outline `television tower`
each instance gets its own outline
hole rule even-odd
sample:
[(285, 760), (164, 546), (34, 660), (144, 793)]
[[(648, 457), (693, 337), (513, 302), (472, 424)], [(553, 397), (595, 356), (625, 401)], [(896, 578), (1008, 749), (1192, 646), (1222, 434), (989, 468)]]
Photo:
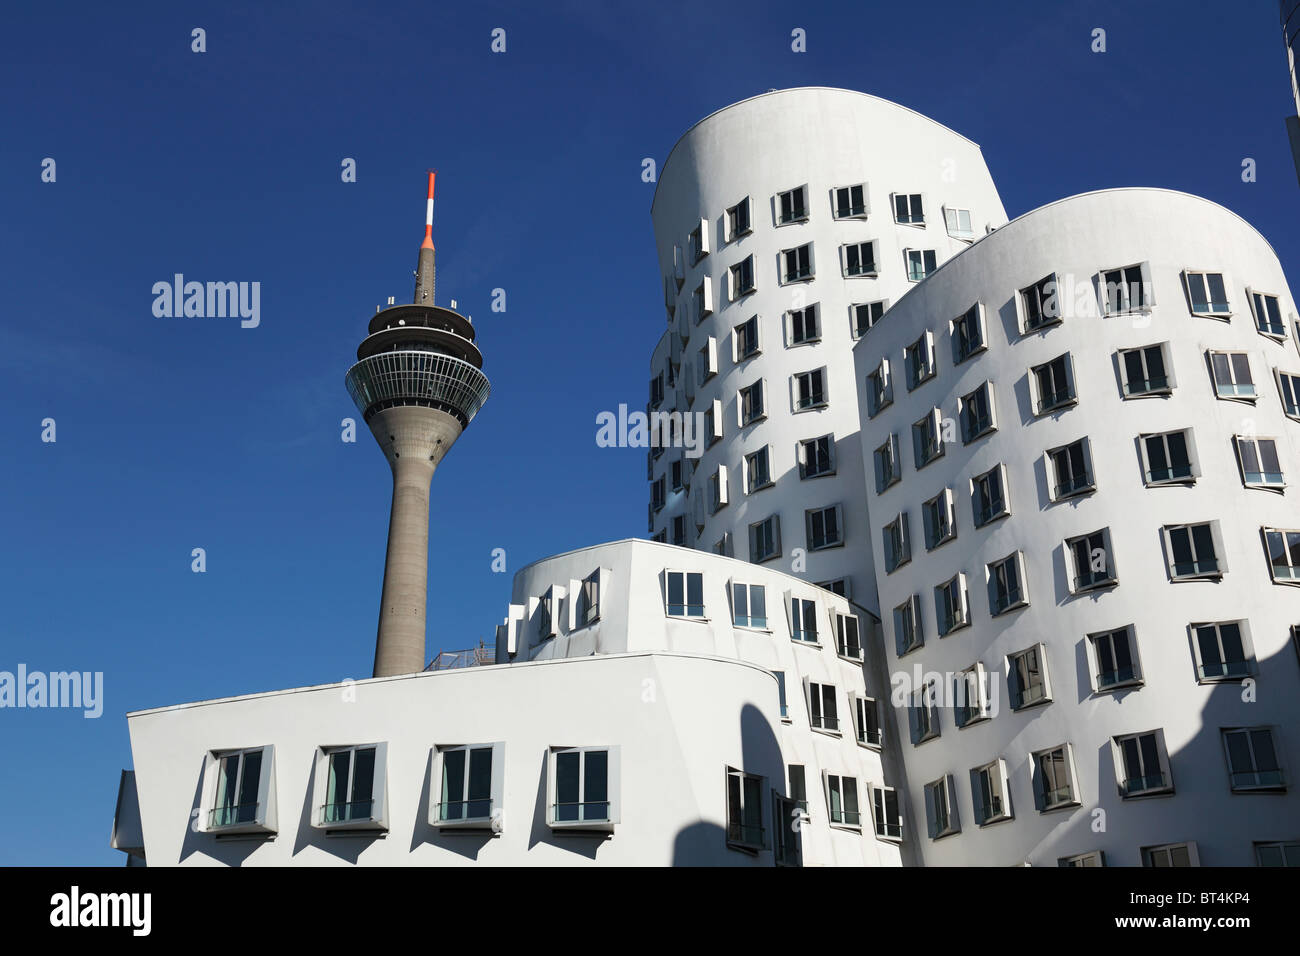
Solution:
[(481, 370), (482, 358), (471, 322), (454, 310), (434, 306), (435, 252), (431, 236), (436, 172), (429, 172), (425, 236), (419, 252), (413, 305), (390, 305), (377, 312), (369, 322), (368, 333), (357, 349), (357, 361), (346, 374), (346, 387), (388, 461), (393, 475), (393, 494), (373, 676), (377, 677), (419, 672), (425, 668), (425, 652), (429, 530), (429, 488), (436, 467), (490, 395), (490, 383)]

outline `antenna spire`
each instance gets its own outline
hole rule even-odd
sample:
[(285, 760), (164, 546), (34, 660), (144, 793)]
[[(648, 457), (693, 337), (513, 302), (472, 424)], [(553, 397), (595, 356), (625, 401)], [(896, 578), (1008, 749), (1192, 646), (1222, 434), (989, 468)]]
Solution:
[(435, 249), (432, 240), (432, 227), (436, 170), (430, 170), (428, 174), (428, 193), (426, 207), (426, 223), (425, 236), (420, 248), (416, 277), (414, 297), (414, 304), (432, 306), (434, 302), (435, 276)]

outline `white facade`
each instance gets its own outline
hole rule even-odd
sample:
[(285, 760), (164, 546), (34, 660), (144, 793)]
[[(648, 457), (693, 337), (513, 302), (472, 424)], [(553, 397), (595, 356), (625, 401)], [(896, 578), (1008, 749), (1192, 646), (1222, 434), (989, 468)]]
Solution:
[[(807, 88), (772, 92), (731, 105), (698, 122), (677, 143), (663, 166), (652, 209), (660, 272), (664, 278), (669, 327), (651, 357), (651, 411), (711, 414), (711, 438), (700, 459), (691, 459), (677, 446), (650, 452), (650, 532), (657, 540), (750, 558), (750, 526), (774, 517), (771, 554), (757, 556), (815, 583), (829, 584), (875, 611), (851, 356), (858, 307), (884, 309), (910, 289), (908, 254), (913, 253), (922, 268), (943, 262), (1007, 217), (977, 145), (927, 118), (882, 99), (843, 89)], [(744, 426), (741, 391), (761, 382), (762, 412)], [(807, 248), (807, 275), (796, 277), (801, 261), (788, 262), (786, 252)], [(757, 349), (750, 355), (743, 324), (753, 319)], [(802, 383), (808, 408), (800, 408), (800, 375), (813, 375)], [(801, 442), (826, 441), (801, 453)]]
[[(876, 835), (871, 792), (887, 782), (880, 752), (898, 749), (892, 723), (872, 741), (859, 744), (852, 700), (867, 696), (860, 659), (836, 653), (835, 615), (855, 617), (862, 641), (877, 646), (873, 620), (840, 598), (787, 576), (731, 560), (642, 541), (622, 541), (548, 559), (519, 572), (499, 655), (505, 660), (514, 640), (517, 662), (335, 684), (157, 709), (128, 715), (138, 796), (119, 807), (115, 842), (153, 865), (630, 865), (774, 865), (780, 844), (801, 847), (803, 865), (899, 865), (898, 834)], [(584, 808), (597, 799), (601, 811), (582, 823), (561, 819), (557, 754), (584, 749), (600, 756), (602, 793), (584, 790)], [(486, 750), (482, 791), (449, 795), (442, 785), (449, 747)], [(763, 588), (772, 601), (766, 624), (734, 628), (727, 584), (733, 580)], [(701, 576), (689, 596), (703, 602), (670, 617), (662, 589), (668, 569)], [(807, 599), (820, 640), (793, 642), (784, 608), (788, 596)], [(373, 767), (358, 798), (356, 756), (343, 761), (354, 779), (336, 794), (333, 754), (346, 747), (364, 750)], [(837, 722), (814, 731), (803, 679), (830, 690)], [(784, 803), (790, 763), (805, 769), (807, 817)], [(438, 810), (456, 796), (480, 803), (466, 824)], [(573, 586), (595, 572), (600, 583), (595, 605), (579, 607)], [(542, 629), (537, 610), (547, 593), (555, 600), (554, 629)], [(241, 752), (257, 758), (235, 778)], [(731, 792), (736, 773), (753, 779)], [(223, 767), (232, 781), (225, 798)]]
[[(975, 244), (902, 299), (855, 347), (872, 538), (889, 667), (896, 675), (953, 675), (978, 663), (986, 670), (992, 715), (959, 728), (950, 693), (939, 699), (937, 736), (904, 745), (910, 800), (922, 824), (917, 850), (924, 864), (1057, 864), (1061, 858), (1103, 850), (1107, 865), (1142, 865), (1145, 847), (1190, 843), (1204, 865), (1255, 865), (1254, 843), (1300, 839), (1300, 803), (1292, 777), (1300, 766), (1300, 678), (1292, 630), (1300, 620), (1300, 572), (1271, 567), (1265, 530), (1300, 528), (1294, 485), (1300, 475), (1300, 408), (1276, 372), (1300, 374), (1294, 302), (1275, 254), (1255, 230), (1229, 211), (1194, 196), (1153, 189), (1120, 189), (1075, 196), (1028, 213)], [(1012, 817), (977, 825), (972, 770), (1002, 760)], [(1045, 662), (1045, 700), (1036, 701), (1038, 678), (1026, 680), (1025, 707), (1011, 708), (1012, 655), (1038, 645)], [(967, 625), (940, 638), (935, 587), (965, 574)], [(1027, 604), (994, 616), (994, 564), (1016, 554)], [(1023, 290), (1054, 276), (1063, 315), (1034, 330)], [(918, 469), (912, 427), (935, 411), (945, 433), (941, 455)], [(1225, 728), (1268, 728), (1251, 740), (1258, 773), (1229, 766)], [(1006, 511), (976, 528), (974, 512), (986, 503), (972, 482), (999, 468)], [(949, 492), (956, 533), (929, 546), (924, 503)], [(934, 375), (910, 389), (905, 352), (927, 332), (933, 335)], [(925, 786), (950, 776), (957, 832), (935, 834), (934, 794)], [(979, 306), (983, 344), (959, 363), (954, 321)], [(900, 513), (911, 525), (906, 560), (891, 573), (886, 538)], [(881, 490), (874, 450), (896, 435), (900, 476)], [(1066, 390), (1054, 410), (1041, 410), (1057, 379), (1033, 370), (1068, 355)], [(1116, 293), (1121, 312), (1106, 315), (1107, 271), (1128, 268), (1141, 284)], [(1069, 793), (1045, 800), (1061, 762), (1033, 756), (1068, 744)], [(1090, 637), (1126, 628), (1132, 672)], [(1165, 462), (1143, 436), (1189, 434), (1187, 468), (1173, 445)], [(1077, 482), (1048, 453), (1081, 441), (1084, 472)], [(1245, 654), (1232, 653), (1233, 634), (1204, 632), (1218, 650), (1207, 654), (1198, 625), (1238, 622)], [(886, 407), (868, 393), (884, 358), (897, 371)], [(893, 612), (919, 597), (921, 642), (907, 652), (906, 615)], [(1227, 302), (1198, 302), (1208, 281), (1191, 273), (1222, 275)], [(1194, 541), (1189, 565), (1178, 527), (1210, 522)], [(992, 392), (990, 428), (980, 432), (978, 393)], [(1252, 464), (1260, 440), (1276, 451), (1278, 466)], [(1081, 569), (1070, 541), (1098, 531), (1081, 549), (1090, 559)], [(1125, 759), (1124, 736), (1149, 733), (1130, 747)], [(1290, 558), (1300, 563), (1300, 534)], [(1247, 362), (1253, 387), (1241, 380)]]

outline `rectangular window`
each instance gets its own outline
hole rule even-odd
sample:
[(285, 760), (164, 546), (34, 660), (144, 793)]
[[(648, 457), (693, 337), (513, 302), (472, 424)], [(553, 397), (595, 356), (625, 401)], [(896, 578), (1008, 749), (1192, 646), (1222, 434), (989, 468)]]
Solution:
[(903, 830), (901, 811), (897, 793), (894, 788), (872, 786), (872, 792), (876, 834), (878, 838), (901, 842)]
[(715, 513), (728, 504), (729, 500), (728, 475), (727, 466), (720, 464), (710, 477), (710, 490), (711, 512)]
[(1077, 402), (1069, 352), (1065, 353), (1049, 362), (1031, 369), (1032, 380), (1035, 386), (1036, 398), (1036, 415), (1044, 415)]
[(1137, 796), (1171, 792), (1173, 787), (1161, 734), (1158, 730), (1121, 736), (1113, 738), (1116, 755), (1116, 767), (1120, 792), (1124, 796)]
[(668, 616), (677, 617), (704, 618), (703, 585), (703, 575), (699, 572), (665, 571), (666, 593), (666, 611)]
[(1198, 676), (1201, 681), (1230, 680), (1235, 681), (1253, 674), (1253, 654), (1241, 622), (1213, 622), (1191, 625)]
[(1271, 843), (1255, 843), (1255, 849), (1257, 864), (1262, 867), (1300, 867), (1300, 842), (1285, 843), (1280, 841)]
[(913, 694), (909, 714), (912, 744), (917, 745), (940, 735), (940, 726), (938, 708), (938, 693), (936, 684), (932, 681), (920, 688)]
[(1101, 287), (1104, 308), (1107, 315), (1112, 315), (1149, 310), (1153, 303), (1149, 282), (1147, 278), (1147, 267), (1145, 263), (1103, 271), (1101, 275)]
[(936, 250), (924, 250), (906, 249), (904, 252), (908, 281), (919, 282), (934, 272), (937, 267)]
[(866, 199), (866, 183), (838, 187), (833, 190), (835, 219), (866, 218), (868, 214), (868, 209)]
[(781, 555), (779, 519), (779, 515), (773, 515), (749, 526), (750, 563), (761, 563)]
[(948, 234), (954, 238), (970, 241), (974, 239), (972, 224), (971, 213), (969, 209), (944, 207), (945, 222)]
[(1057, 501), (1093, 491), (1096, 487), (1091, 468), (1088, 439), (1083, 438), (1068, 445), (1050, 449), (1047, 453), (1050, 474), (1054, 480), (1052, 498)]
[(763, 389), (763, 381), (761, 380), (739, 390), (740, 422), (742, 427), (765, 417)]
[(503, 744), (441, 746), (437, 748), (436, 784), (439, 800), (433, 810), (431, 822), (436, 826), (483, 826), (490, 825), (495, 811), (500, 809), (500, 786), (503, 769)]
[(1183, 483), (1194, 483), (1195, 476), (1189, 430), (1139, 436), (1144, 459), (1143, 463), (1146, 485)]
[(1224, 352), (1212, 351), (1208, 353), (1217, 396), (1224, 399), (1241, 398), (1253, 400), (1257, 394), (1251, 373), (1248, 355), (1243, 352)]
[(899, 480), (901, 476), (901, 469), (897, 435), (891, 434), (886, 442), (874, 450), (874, 457), (876, 481), (876, 490), (878, 494)]
[(1195, 843), (1180, 843), (1142, 848), (1143, 866), (1160, 868), (1167, 867), (1192, 867), (1199, 866)]
[(955, 520), (955, 506), (950, 489), (943, 489), (939, 494), (923, 503), (922, 510), (926, 550), (931, 550), (956, 537)]
[(793, 764), (789, 766), (789, 795), (804, 816), (805, 822), (808, 818), (808, 805), (805, 770), (804, 765)]
[(982, 663), (978, 662), (954, 675), (953, 686), (953, 699), (954, 721), (958, 728), (963, 728), (973, 723), (988, 719), (992, 716), (986, 690), (986, 672)]
[(576, 610), (576, 627), (583, 627), (599, 620), (600, 573), (597, 569), (581, 582), (578, 592)]
[(750, 198), (746, 196), (742, 201), (726, 210), (727, 222), (727, 241), (733, 241), (751, 231)]
[(616, 747), (594, 747), (590, 748), (551, 748), (548, 825), (555, 828), (594, 828), (605, 829), (618, 822), (618, 779), (619, 753)]
[(714, 309), (712, 287), (709, 277), (705, 277), (700, 285), (696, 287), (693, 296), (695, 319), (697, 324), (712, 313)]
[(806, 372), (798, 373), (794, 376), (796, 409), (800, 411), (823, 407), (827, 404), (826, 393), (826, 371), (824, 367)]
[(975, 821), (978, 827), (1013, 818), (1009, 798), (1009, 788), (1004, 760), (998, 759), (989, 764), (971, 771), (971, 782)]
[(214, 754), (218, 767), (216, 794), (207, 821), (209, 831), (252, 830), (274, 830), (274, 820), (268, 820), (269, 789), (271, 785), (269, 755), (263, 747)]
[(805, 220), (809, 217), (806, 198), (806, 187), (801, 186), (778, 194), (778, 224), (782, 225)]
[(834, 614), (836, 625), (836, 649), (839, 656), (855, 660), (862, 660), (862, 647), (860, 638), (858, 618), (853, 614)]
[(987, 348), (984, 313), (981, 304), (977, 303), (951, 322), (951, 334), (954, 365), (961, 363), (975, 354)]
[(940, 411), (935, 407), (926, 416), (912, 425), (915, 466), (918, 470), (942, 456), (944, 451), (941, 427)]
[(1003, 469), (1000, 464), (971, 480), (972, 506), (975, 527), (982, 527), (999, 517), (1009, 514)]
[(914, 342), (904, 349), (905, 368), (909, 392), (936, 375), (936, 365), (933, 333), (927, 330)]
[(778, 682), (778, 693), (780, 716), (783, 721), (787, 721), (790, 719), (786, 693), (785, 671), (772, 671)]
[(1020, 299), (1023, 317), (1023, 327), (1026, 334), (1060, 322), (1062, 318), (1062, 311), (1058, 295), (1057, 275), (1053, 272), (1033, 285), (1020, 290)]
[(539, 639), (544, 640), (552, 638), (556, 635), (555, 620), (556, 598), (555, 587), (547, 589), (539, 600), (537, 611), (538, 633)]
[(765, 629), (767, 625), (765, 593), (764, 586), (739, 583), (734, 583), (732, 587), (733, 597), (733, 623), (737, 626)]
[(763, 825), (762, 794), (765, 779), (727, 766), (726, 770), (728, 799), (727, 806), (727, 840), (730, 845), (746, 850), (755, 851), (766, 847), (766, 833)]
[(730, 267), (728, 275), (729, 281), (729, 301), (735, 301), (755, 291), (754, 268), (754, 257), (751, 255)]
[(1300, 530), (1284, 530), (1264, 529), (1265, 544), (1270, 563), (1273, 582), (1278, 583), (1300, 583)]
[(835, 474), (835, 462), (834, 455), (835, 445), (833, 435), (825, 435), (817, 438), (800, 441), (797, 447), (797, 455), (800, 479), (808, 479)]
[(958, 573), (946, 582), (935, 587), (936, 620), (939, 636), (943, 637), (971, 623), (970, 619), (967, 580), (964, 573)]
[(992, 387), (990, 382), (985, 382), (973, 391), (961, 397), (959, 404), (959, 413), (962, 431), (963, 443), (968, 444), (980, 438), (996, 429)]
[(790, 604), (791, 610), (792, 639), (808, 643), (818, 643), (818, 634), (816, 616), (816, 602), (812, 600), (796, 598), (791, 598)]
[(1259, 332), (1266, 335), (1279, 338), (1286, 338), (1286, 326), (1281, 314), (1278, 296), (1250, 290), (1249, 296), (1256, 325)]
[(844, 541), (841, 511), (839, 504), (827, 507), (805, 511), (806, 533), (807, 548), (810, 552), (843, 545)]
[(651, 406), (656, 408), (663, 402), (665, 395), (665, 385), (663, 372), (650, 380), (650, 394), (649, 398)]
[(826, 774), (830, 824), (855, 828), (861, 827), (861, 817), (859, 809), (857, 782), (856, 778), (831, 774)]
[(1027, 649), (1008, 656), (1008, 681), (1009, 703), (1013, 711), (1034, 705), (1051, 701), (1047, 670), (1045, 645), (1037, 644)]
[(653, 510), (657, 512), (663, 508), (665, 503), (666, 489), (666, 476), (661, 475), (651, 483), (651, 505)]
[(911, 559), (909, 522), (907, 512), (902, 512), (892, 521), (882, 527), (882, 534), (885, 568), (887, 573), (892, 573)]
[(1125, 397), (1134, 397), (1171, 394), (1174, 384), (1168, 369), (1164, 344), (1119, 351), (1119, 359), (1123, 375), (1123, 389)]
[(1084, 867), (1095, 868), (1104, 866), (1104, 851), (1094, 851), (1058, 859), (1058, 867)]
[(382, 773), (382, 764), (377, 759), (379, 747), (375, 745), (332, 749), (326, 752), (327, 772), (324, 804), (320, 807), (319, 824), (326, 826), (376, 821), (383, 812), (376, 807), (376, 767), (378, 762)]
[(1023, 556), (1019, 551), (1007, 557), (987, 565), (990, 612), (992, 616), (997, 616), (1027, 604), (1027, 595), (1024, 583)]
[(682, 490), (683, 486), (683, 474), (684, 464), (683, 460), (680, 459), (670, 462), (670, 487), (674, 492)]
[(803, 308), (793, 310), (787, 313), (788, 340), (790, 345), (804, 344), (816, 341), (821, 338), (817, 304), (812, 304)]
[(882, 358), (878, 367), (867, 376), (867, 409), (869, 417), (874, 417), (893, 402), (892, 377), (888, 358)]
[(1095, 666), (1096, 679), (1095, 684), (1097, 691), (1105, 691), (1141, 683), (1141, 674), (1137, 656), (1134, 629), (1130, 626), (1089, 635)]
[(876, 242), (873, 240), (848, 244), (841, 247), (843, 273), (843, 277), (873, 277), (878, 275), (878, 270), (876, 250)]
[(1168, 569), (1172, 581), (1207, 577), (1220, 578), (1223, 572), (1218, 556), (1219, 550), (1216, 544), (1217, 533), (1213, 522), (1162, 527), (1168, 559)]
[(1223, 273), (1185, 271), (1183, 275), (1191, 313), (1195, 315), (1222, 318), (1228, 318), (1231, 314)]
[(690, 234), (688, 240), (688, 249), (690, 253), (692, 265), (696, 264), (702, 259), (709, 254), (709, 225), (707, 220), (700, 220), (699, 224)]
[(759, 353), (759, 340), (758, 317), (754, 316), (733, 328), (734, 342), (734, 361), (739, 362)]
[(1273, 438), (1256, 438), (1237, 435), (1233, 437), (1244, 486), (1253, 487), (1284, 487), (1285, 483), (1276, 442)]
[(745, 456), (746, 493), (751, 494), (772, 484), (770, 474), (768, 445), (763, 447)]
[(923, 635), (920, 610), (920, 596), (913, 595), (903, 603), (893, 609), (893, 621), (897, 656), (901, 656), (923, 645)]
[(960, 831), (960, 826), (951, 775), (946, 775), (938, 780), (926, 784), (924, 788), (929, 836), (933, 841)]
[(702, 385), (718, 373), (717, 342), (715, 338), (709, 337), (699, 351), (699, 382)]
[(732, 556), (731, 532), (724, 532), (722, 536), (713, 546), (713, 553), (723, 556)]
[(672, 542), (674, 545), (683, 546), (686, 542), (686, 530), (685, 517), (681, 515), (673, 517), (671, 521), (672, 533)]
[(850, 307), (852, 322), (852, 333), (855, 340), (866, 334), (872, 328), (880, 322), (883, 317), (888, 305), (884, 300), (867, 303), (855, 304)]
[(865, 697), (854, 697), (857, 738), (857, 742), (862, 745), (872, 747), (880, 747), (882, 741), (877, 702), (873, 698)]
[(812, 247), (810, 243), (782, 251), (783, 270), (784, 282), (788, 283), (807, 280), (814, 277), (812, 262)]
[(900, 224), (919, 225), (924, 225), (925, 221), (923, 203), (923, 198), (921, 194), (894, 194), (893, 198), (895, 215), (895, 221)]
[(1294, 419), (1300, 419), (1300, 375), (1278, 371), (1276, 375), (1281, 399), (1285, 414)]
[(821, 684), (808, 682), (808, 696), (810, 719), (810, 725), (814, 728), (838, 733), (839, 729), (835, 691), (835, 687), (830, 684)]
[(1073, 576), (1071, 591), (1077, 593), (1115, 585), (1117, 581), (1111, 551), (1109, 529), (1102, 529), (1089, 534), (1067, 539), (1065, 543), (1066, 552), (1072, 565)]
[(1222, 731), (1223, 742), (1227, 758), (1232, 791), (1277, 791), (1286, 789), (1286, 784), (1275, 746), (1273, 728), (1261, 727), (1227, 728)]
[(1044, 812), (1078, 803), (1075, 787), (1070, 747), (1067, 743), (1057, 747), (1035, 753), (1031, 757), (1036, 802), (1040, 811)]

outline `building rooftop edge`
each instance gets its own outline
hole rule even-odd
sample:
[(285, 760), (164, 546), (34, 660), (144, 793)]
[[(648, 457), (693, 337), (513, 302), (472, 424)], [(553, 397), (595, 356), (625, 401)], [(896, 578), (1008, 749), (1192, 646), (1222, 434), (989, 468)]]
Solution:
[(490, 669), (499, 669), (504, 672), (526, 667), (589, 663), (604, 660), (655, 657), (693, 659), (740, 666), (774, 677), (768, 669), (747, 661), (710, 654), (675, 651), (654, 650), (603, 654), (501, 664), (482, 665), (469, 668), (456, 668), (439, 671), (424, 671), (416, 673), (342, 681), (203, 700), (126, 712), (127, 719), (215, 705), (327, 690), (348, 685), (373, 685), (391, 682), (480, 673)]
[(663, 179), (662, 172), (666, 170), (677, 147), (698, 127), (712, 118), (726, 111), (764, 97), (793, 92), (819, 90), (846, 93), (868, 98), (912, 114), (937, 126), (970, 144), (979, 150), (979, 144), (942, 123), (914, 109), (876, 95), (857, 90), (830, 86), (810, 85), (771, 90), (736, 101), (711, 112), (688, 127), (677, 139), (664, 160), (656, 184), (650, 208), (652, 215), (657, 199), (659, 186)]

